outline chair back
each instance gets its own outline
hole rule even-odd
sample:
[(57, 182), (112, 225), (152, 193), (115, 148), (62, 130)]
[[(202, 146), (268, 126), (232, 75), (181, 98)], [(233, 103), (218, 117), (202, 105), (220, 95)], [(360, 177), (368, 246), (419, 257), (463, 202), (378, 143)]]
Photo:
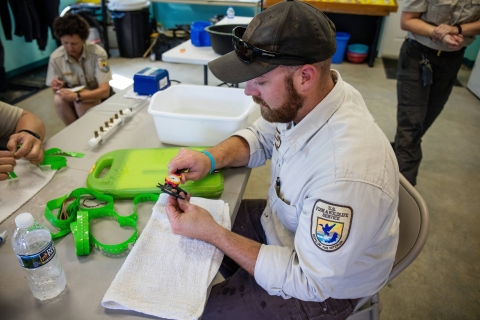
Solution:
[[(424, 200), (415, 188), (400, 173), (398, 216), (400, 221), (399, 234), (399, 239), (394, 264), (388, 279), (387, 284), (391, 281), (415, 260), (424, 246), (428, 235), (429, 223), (429, 214), (428, 209)], [(372, 296), (361, 298), (358, 302), (353, 314), (346, 319), (350, 320), (375, 320), (379, 318), (378, 293)], [(362, 307), (370, 300), (370, 306), (364, 309)]]
[(427, 206), (423, 198), (413, 186), (400, 173), (399, 201), (398, 210), (398, 214), (400, 222), (399, 239), (394, 265), (389, 277), (388, 282), (392, 280), (402, 271), (415, 260), (424, 246), (427, 239), (429, 227), (429, 214)]

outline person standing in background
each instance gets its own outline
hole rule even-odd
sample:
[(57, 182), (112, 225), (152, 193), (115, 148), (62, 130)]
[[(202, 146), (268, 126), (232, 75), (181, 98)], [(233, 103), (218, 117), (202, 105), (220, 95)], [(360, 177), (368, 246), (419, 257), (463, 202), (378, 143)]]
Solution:
[(421, 139), (443, 109), (448, 99), (462, 62), (465, 48), (474, 41), (475, 35), (480, 34), (480, 1), (476, 4), (471, 0), (441, 0), (437, 1), (417, 0), (405, 0), (402, 7), (401, 22), (401, 29), (408, 31), (407, 38), (401, 48), (398, 65), (397, 100), (397, 129), (393, 146), (399, 165), (399, 170), (411, 184), (415, 186), (419, 167), (422, 158)]
[[(55, 94), (55, 106), (57, 114), (67, 126), (83, 115), (91, 108), (110, 96), (112, 90), (108, 82), (113, 78), (109, 67), (105, 50), (98, 45), (86, 42), (89, 34), (89, 24), (81, 17), (74, 14), (68, 14), (64, 16), (56, 18), (53, 28), (55, 36), (61, 41), (62, 45), (51, 54), (47, 74), (46, 84), (52, 88)], [(84, 86), (83, 90), (75, 92), (67, 89), (79, 86)]]

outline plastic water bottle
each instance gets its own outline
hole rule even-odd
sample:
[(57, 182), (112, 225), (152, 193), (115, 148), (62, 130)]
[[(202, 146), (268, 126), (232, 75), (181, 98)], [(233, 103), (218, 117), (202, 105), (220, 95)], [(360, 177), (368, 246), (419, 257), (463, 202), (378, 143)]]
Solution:
[(33, 294), (37, 299), (44, 300), (55, 297), (63, 291), (66, 285), (66, 278), (63, 270), (57, 258), (56, 251), (51, 236), (50, 232), (46, 227), (34, 220), (33, 216), (29, 213), (21, 213), (14, 219), (17, 227), (13, 235), (12, 242), (12, 246), (20, 264), (27, 273), (30, 288)]
[(235, 14), (235, 12), (232, 6), (229, 6), (228, 10), (227, 8), (227, 18), (232, 19), (234, 18)]

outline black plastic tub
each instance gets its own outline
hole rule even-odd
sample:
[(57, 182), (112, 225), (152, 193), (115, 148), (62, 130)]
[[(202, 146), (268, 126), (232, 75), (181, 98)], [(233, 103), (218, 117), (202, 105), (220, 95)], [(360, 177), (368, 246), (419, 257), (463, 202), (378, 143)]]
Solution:
[(225, 24), (223, 25), (214, 25), (206, 27), (205, 30), (210, 34), (211, 45), (214, 52), (220, 55), (223, 55), (233, 51), (232, 38), (232, 31), (236, 26), (248, 27), (244, 24)]

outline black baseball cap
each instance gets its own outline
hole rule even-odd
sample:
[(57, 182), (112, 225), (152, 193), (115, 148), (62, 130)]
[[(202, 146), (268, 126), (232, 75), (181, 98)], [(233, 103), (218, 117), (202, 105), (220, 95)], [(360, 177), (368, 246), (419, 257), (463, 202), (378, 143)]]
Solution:
[(248, 63), (241, 60), (235, 50), (208, 63), (211, 72), (219, 79), (228, 83), (241, 83), (260, 76), (274, 69), (280, 65), (299, 65), (324, 61), (332, 57), (336, 50), (336, 32), (334, 23), (321, 11), (307, 3), (295, 0), (286, 0), (266, 9), (254, 17), (248, 25), (241, 39), (251, 45), (259, 49), (304, 58), (303, 61), (299, 59), (254, 57), (252, 62)]

